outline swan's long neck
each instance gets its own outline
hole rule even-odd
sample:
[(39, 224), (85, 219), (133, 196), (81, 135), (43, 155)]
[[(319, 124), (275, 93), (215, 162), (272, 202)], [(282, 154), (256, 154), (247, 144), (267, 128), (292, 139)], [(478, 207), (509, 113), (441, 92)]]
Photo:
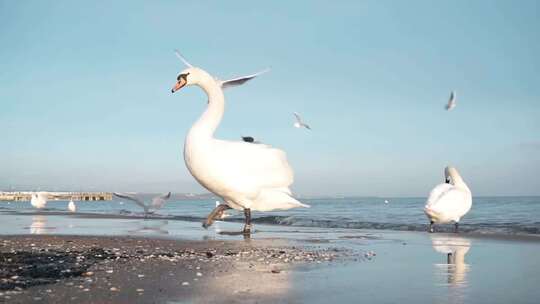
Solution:
[(205, 91), (208, 97), (208, 105), (206, 110), (192, 127), (189, 133), (188, 137), (196, 134), (198, 138), (204, 137), (208, 138), (212, 138), (216, 130), (220, 123), (224, 113), (224, 95), (222, 89), (216, 81), (212, 79), (209, 79), (198, 85)]
[(469, 192), (470, 192), (470, 190), (464, 181), (461, 177), (457, 172), (452, 172), (450, 175), (452, 179), (452, 181), (455, 187), (458, 188), (463, 189)]

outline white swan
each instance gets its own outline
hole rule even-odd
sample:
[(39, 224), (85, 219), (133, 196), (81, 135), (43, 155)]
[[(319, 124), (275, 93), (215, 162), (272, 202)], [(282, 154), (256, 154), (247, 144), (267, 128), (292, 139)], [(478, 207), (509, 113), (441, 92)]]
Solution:
[(203, 225), (206, 228), (212, 224), (215, 216), (223, 210), (230, 208), (244, 210), (246, 221), (243, 233), (250, 234), (251, 210), (259, 211), (282, 210), (298, 207), (310, 207), (293, 198), (289, 187), (293, 182), (293, 172), (287, 161), (285, 153), (268, 145), (262, 144), (254, 144), (241, 141), (227, 141), (214, 138), (214, 133), (221, 121), (225, 106), (223, 89), (229, 87), (240, 85), (262, 73), (259, 73), (226, 81), (217, 80), (205, 71), (199, 68), (191, 66), (177, 51), (177, 54), (188, 67), (178, 75), (177, 82), (172, 90), (173, 93), (185, 86), (194, 85), (198, 86), (208, 95), (208, 105), (206, 110), (189, 131), (185, 140), (184, 151), (184, 158), (187, 168), (196, 180), (204, 187), (224, 200), (225, 204), (221, 204), (213, 210)]
[(44, 209), (47, 203), (48, 194), (45, 192), (36, 192), (38, 193), (33, 193), (31, 197), (31, 205), (36, 208), (39, 209)]
[(73, 200), (70, 200), (70, 201), (68, 205), (68, 210), (71, 212), (76, 212), (76, 206)]
[(430, 221), (429, 231), (433, 233), (433, 223), (448, 223), (453, 221), (455, 224), (455, 232), (457, 232), (460, 219), (469, 211), (472, 205), (472, 196), (470, 190), (461, 177), (456, 169), (452, 167), (445, 167), (445, 183), (437, 185), (430, 193), (429, 197), (425, 206), (424, 211)]

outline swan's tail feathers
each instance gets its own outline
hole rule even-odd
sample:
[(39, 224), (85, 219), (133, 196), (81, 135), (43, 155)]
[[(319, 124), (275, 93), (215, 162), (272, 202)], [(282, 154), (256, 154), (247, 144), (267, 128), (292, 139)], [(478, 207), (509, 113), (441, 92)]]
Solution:
[(437, 220), (438, 218), (438, 214), (429, 206), (425, 206), (424, 211), (427, 216), (431, 219), (433, 220)]
[(287, 188), (272, 188), (268, 189), (262, 189), (253, 205), (252, 209), (259, 211), (284, 210), (301, 207), (309, 208), (310, 206), (306, 204), (302, 203), (291, 196), (290, 190)]

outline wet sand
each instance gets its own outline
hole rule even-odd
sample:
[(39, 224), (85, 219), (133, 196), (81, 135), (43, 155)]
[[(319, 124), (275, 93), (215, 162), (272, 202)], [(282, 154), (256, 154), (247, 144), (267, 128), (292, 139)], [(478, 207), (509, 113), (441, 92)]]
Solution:
[(0, 243), (0, 299), (12, 303), (30, 303), (34, 302), (63, 303), (74, 301), (81, 303), (165, 303), (171, 301), (181, 303), (225, 303), (248, 302), (271, 303), (286, 301), (289, 287), (288, 276), (295, 267), (362, 260), (359, 254), (345, 249), (290, 246), (285, 240), (212, 241), (186, 241), (125, 237), (55, 236), (6, 236)]

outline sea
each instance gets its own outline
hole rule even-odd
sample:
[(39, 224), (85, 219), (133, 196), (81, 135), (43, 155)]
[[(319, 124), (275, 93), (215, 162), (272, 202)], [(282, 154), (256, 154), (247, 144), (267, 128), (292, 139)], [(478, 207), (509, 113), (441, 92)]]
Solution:
[[(341, 197), (339, 198), (300, 198), (302, 202), (309, 204), (312, 208), (298, 208), (284, 211), (264, 212), (252, 212), (253, 224), (334, 229), (358, 229), (404, 231), (427, 231), (428, 220), (423, 212), (426, 198), (352, 197)], [(459, 230), (464, 233), (504, 235), (540, 235), (540, 196), (531, 197), (474, 197), (472, 209), (461, 220)], [(113, 218), (132, 219), (142, 218), (186, 222), (201, 222), (215, 206), (217, 198), (180, 198), (173, 196), (164, 207), (153, 214), (145, 216), (141, 207), (125, 199), (116, 198), (111, 201), (84, 201), (76, 202), (78, 215)], [(31, 206), (29, 202), (0, 202), (0, 215), (9, 216), (40, 215), (69, 216), (74, 215), (67, 210), (68, 201), (48, 201), (46, 208), (38, 211)], [(243, 213), (232, 210), (228, 212), (231, 216), (224, 221), (243, 222)], [(436, 231), (449, 232), (455, 228), (452, 224), (434, 226)], [(150, 200), (155, 194), (140, 194), (143, 199)]]

